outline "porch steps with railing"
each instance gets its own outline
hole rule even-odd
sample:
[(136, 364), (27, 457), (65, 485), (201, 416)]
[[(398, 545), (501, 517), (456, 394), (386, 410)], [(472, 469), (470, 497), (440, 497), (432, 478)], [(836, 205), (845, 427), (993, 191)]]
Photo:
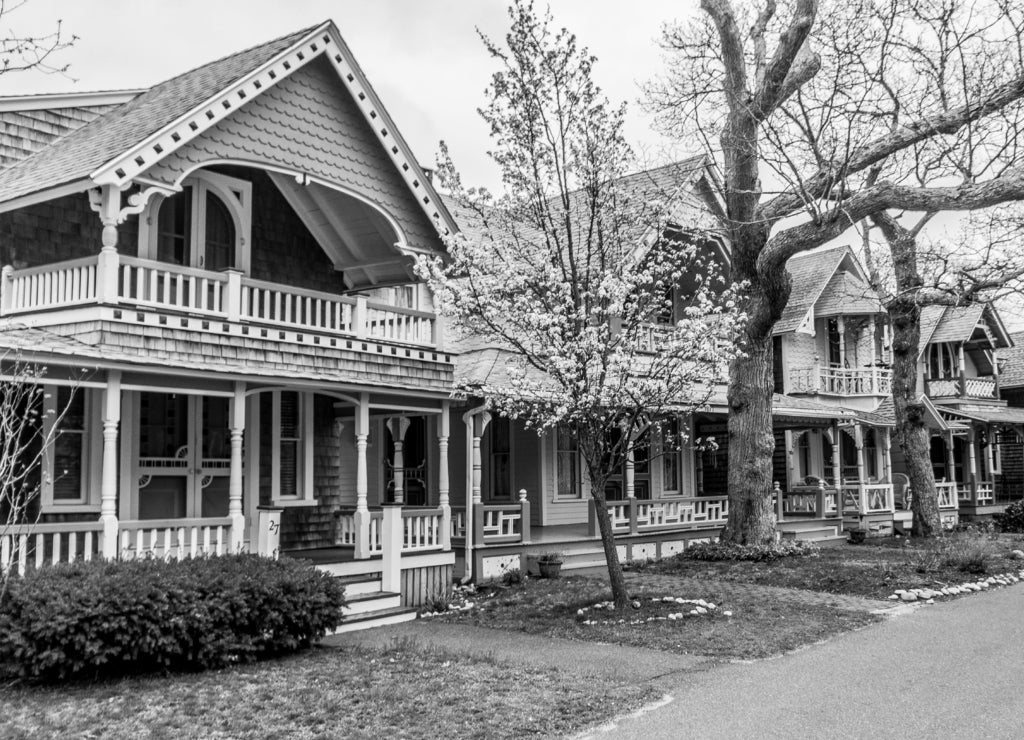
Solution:
[[(337, 634), (367, 629), (414, 620), (417, 616), (417, 608), (401, 606), (401, 594), (383, 591), (380, 578), (362, 575), (350, 576), (335, 576), (345, 587), (347, 605), (344, 609), (344, 621), (330, 633)], [(332, 572), (330, 568), (318, 565), (318, 569), (328, 573)]]

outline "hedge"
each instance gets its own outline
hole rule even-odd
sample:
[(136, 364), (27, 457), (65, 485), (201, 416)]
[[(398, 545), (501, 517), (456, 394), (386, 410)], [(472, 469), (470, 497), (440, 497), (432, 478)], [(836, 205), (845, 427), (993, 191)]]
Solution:
[(0, 665), (22, 677), (45, 680), (104, 677), (155, 671), (193, 671), (258, 660), (306, 648), (341, 622), (345, 589), (333, 579), (300, 560), (269, 560), (252, 554), (177, 561), (143, 560), (120, 562), (96, 561), (42, 568), (10, 579), (0, 607)]

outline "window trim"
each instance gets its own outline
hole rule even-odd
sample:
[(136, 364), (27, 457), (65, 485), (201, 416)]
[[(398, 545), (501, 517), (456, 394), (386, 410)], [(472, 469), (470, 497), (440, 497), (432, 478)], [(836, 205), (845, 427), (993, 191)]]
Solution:
[(553, 481), (552, 502), (580, 502), (586, 500), (586, 494), (583, 481), (581, 460), (578, 448), (578, 440), (576, 444), (576, 449), (567, 451), (572, 453), (574, 457), (574, 472), (576, 493), (572, 495), (561, 495), (559, 491), (558, 456), (562, 450), (559, 444), (560, 435), (569, 431), (561, 426), (556, 426), (552, 435), (553, 465)]
[[(232, 218), (235, 228), (235, 268), (248, 276), (251, 269), (252, 182), (205, 170), (197, 170), (184, 179), (178, 189), (179, 194), (186, 187), (192, 187), (191, 234), (193, 252), (205, 244), (205, 197), (208, 192), (213, 193), (223, 202)], [(144, 259), (156, 260), (159, 209), (168, 196), (158, 195), (151, 198), (142, 212), (139, 223), (138, 256)], [(191, 269), (206, 269), (190, 264)], [(190, 255), (189, 262), (194, 258)]]
[[(514, 448), (514, 428), (511, 420), (505, 417), (495, 416), (488, 426), (488, 433), (484, 439), (486, 457), (488, 469), (487, 477), (488, 481), (488, 499), (495, 502), (513, 502), (519, 500), (515, 489)], [(496, 455), (505, 455), (508, 459), (508, 496), (500, 497), (495, 494), (497, 469), (494, 460)], [(508, 449), (503, 451), (495, 451), (494, 446), (494, 440), (495, 430), (498, 423), (506, 424), (508, 432)]]
[[(314, 481), (315, 473), (313, 465), (314, 451), (314, 393), (287, 389), (271, 390), (271, 469), (270, 473), (271, 483), (270, 497), (272, 505), (276, 507), (289, 507), (314, 506), (318, 503), (314, 496)], [(300, 435), (298, 442), (299, 457), (297, 461), (297, 494), (285, 496), (280, 491), (281, 442), (282, 438), (280, 421), (281, 407), (281, 395), (284, 391), (298, 393), (299, 421)]]
[(80, 480), (80, 497), (74, 500), (64, 499), (54, 499), (55, 465), (54, 447), (56, 440), (54, 426), (58, 409), (58, 393), (63, 386), (46, 383), (43, 387), (43, 438), (48, 441), (43, 455), (40, 488), (40, 509), (42, 514), (65, 513), (96, 513), (100, 511), (100, 485), (97, 479), (99, 473), (98, 456), (101, 452), (102, 427), (99, 418), (94, 391), (90, 389), (71, 387), (72, 392), (83, 393), (83, 426), (81, 431), (82, 465)]

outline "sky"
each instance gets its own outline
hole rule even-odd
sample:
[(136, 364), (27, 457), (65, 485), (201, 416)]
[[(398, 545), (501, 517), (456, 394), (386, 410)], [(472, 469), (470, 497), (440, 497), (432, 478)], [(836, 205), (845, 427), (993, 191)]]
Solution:
[[(80, 37), (57, 61), (71, 65), (66, 75), (31, 73), (0, 75), (0, 96), (9, 95), (147, 87), (203, 63), (332, 18), (420, 162), (428, 167), (435, 163), (439, 140), (446, 140), (466, 185), (496, 186), (499, 174), (487, 157), (488, 131), (476, 112), (484, 100), (484, 90), (496, 65), (487, 56), (476, 30), (500, 39), (508, 25), (505, 0), (30, 0), (0, 21), (21, 34), (48, 32), (59, 18), (65, 32)], [(599, 59), (594, 76), (612, 101), (630, 103), (627, 136), (645, 159), (656, 163), (683, 154), (651, 130), (650, 119), (640, 110), (641, 84), (659, 74), (664, 62), (656, 42), (663, 22), (696, 13), (697, 0), (552, 0), (550, 7), (556, 23), (570, 29)]]

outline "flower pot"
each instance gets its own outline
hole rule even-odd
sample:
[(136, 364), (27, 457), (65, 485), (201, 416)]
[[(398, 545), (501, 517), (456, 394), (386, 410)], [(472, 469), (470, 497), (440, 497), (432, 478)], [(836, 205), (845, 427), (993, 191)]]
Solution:
[(546, 578), (557, 578), (560, 576), (560, 572), (563, 562), (559, 560), (557, 561), (538, 561), (538, 567), (541, 577)]

